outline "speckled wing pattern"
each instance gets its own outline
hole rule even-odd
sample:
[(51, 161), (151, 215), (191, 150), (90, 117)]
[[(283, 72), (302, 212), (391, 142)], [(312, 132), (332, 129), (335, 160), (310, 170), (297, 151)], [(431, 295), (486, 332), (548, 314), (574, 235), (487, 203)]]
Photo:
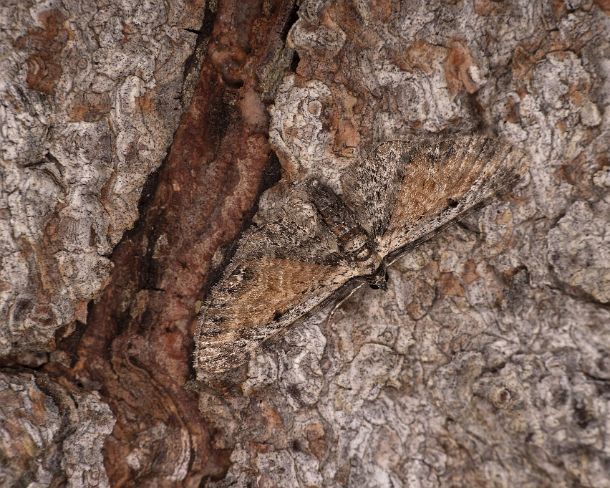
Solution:
[(368, 156), (347, 169), (339, 184), (322, 181), (314, 177), (295, 183), (282, 181), (262, 195), (258, 211), (251, 226), (240, 238), (235, 253), (220, 279), (212, 289), (200, 313), (196, 339), (195, 366), (200, 378), (237, 367), (266, 339), (274, 335), (317, 306), (353, 278), (374, 276), (387, 262), (461, 215), (519, 177), (524, 168), (523, 154), (497, 138), (479, 135), (449, 137), (428, 137), (411, 141), (394, 141), (382, 143)]
[(524, 154), (516, 148), (498, 139), (481, 135), (472, 135), (450, 138), (430, 138), (415, 144), (400, 142), (382, 144), (377, 149), (377, 159), (382, 160), (390, 159), (408, 161), (403, 167), (402, 183), (394, 196), (389, 220), (378, 240), (379, 252), (385, 256), (394, 254), (457, 218), (481, 202), (488, 199), (518, 179), (526, 168)]
[(307, 185), (280, 182), (262, 196), (257, 213), (251, 226), (242, 236), (232, 259), (201, 310), (196, 338), (195, 366), (200, 376), (205, 373), (218, 373), (239, 366), (258, 345), (313, 308), (358, 273), (340, 258), (336, 236), (323, 224), (310, 200)]

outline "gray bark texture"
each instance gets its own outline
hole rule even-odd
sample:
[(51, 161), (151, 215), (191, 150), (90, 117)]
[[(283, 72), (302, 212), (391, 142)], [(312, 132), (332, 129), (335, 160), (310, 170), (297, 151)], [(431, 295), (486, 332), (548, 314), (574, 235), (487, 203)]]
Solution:
[[(284, 75), (270, 107), (269, 140), (286, 174), (298, 166), (322, 165), (336, 171), (361, 148), (422, 133), (468, 133), (479, 129), (502, 137), (528, 154), (529, 172), (517, 185), (399, 259), (389, 269), (388, 291), (361, 287), (293, 324), (286, 333), (267, 342), (245, 366), (213, 385), (190, 381), (185, 388), (198, 393), (200, 413), (213, 436), (213, 448), (230, 452), (230, 467), (222, 479), (208, 480), (205, 486), (222, 487), (610, 487), (610, 3), (606, 0), (480, 0), (342, 1), (304, 0), (285, 43), (299, 55), (295, 70)], [(147, 176), (162, 163), (184, 107), (185, 62), (195, 49), (195, 36), (183, 29), (200, 27), (204, 6), (200, 1), (5, 1), (0, 6), (0, 358), (8, 358), (0, 374), (0, 486), (109, 486), (103, 446), (116, 421), (110, 407), (98, 392), (62, 382), (37, 368), (59, 358), (54, 339), (87, 323), (87, 304), (101, 294), (112, 266), (110, 253), (138, 217), (138, 201)], [(166, 482), (147, 482), (144, 486), (182, 486), (183, 472)], [(146, 446), (127, 457), (135, 473)]]
[(200, 27), (201, 2), (173, 2), (9, 1), (0, 3), (2, 54), (0, 62), (1, 123), (0, 212), (1, 260), (0, 273), (0, 355), (51, 352), (54, 348), (54, 334), (59, 327), (71, 325), (75, 320), (86, 322), (88, 302), (100, 294), (112, 266), (108, 256), (125, 231), (132, 226), (138, 215), (137, 204), (147, 176), (162, 162), (182, 109), (179, 98), (185, 61), (194, 48), (196, 36), (183, 29)]
[(40, 375), (29, 373), (0, 373), (0, 485), (4, 487), (83, 486), (109, 486), (104, 466), (102, 450), (105, 438), (113, 431), (114, 417), (107, 404), (101, 401), (97, 393), (71, 393)]

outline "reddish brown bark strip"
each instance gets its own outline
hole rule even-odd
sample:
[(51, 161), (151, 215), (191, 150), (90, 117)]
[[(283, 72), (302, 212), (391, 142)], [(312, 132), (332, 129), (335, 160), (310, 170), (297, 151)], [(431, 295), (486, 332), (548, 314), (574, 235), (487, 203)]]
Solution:
[(282, 43), (282, 35), (290, 16), (292, 2), (288, 0), (239, 2), (230, 0), (221, 3), (217, 11), (198, 82), (189, 108), (183, 116), (166, 160), (156, 176), (155, 188), (143, 207), (139, 222), (124, 238), (113, 254), (114, 269), (110, 283), (100, 299), (90, 306), (86, 328), (78, 345), (69, 347), (64, 340), (64, 348), (75, 352), (75, 363), (71, 371), (62, 370), (57, 364), (45, 368), (56, 376), (64, 375), (88, 389), (99, 389), (117, 417), (116, 426), (105, 447), (105, 464), (112, 486), (141, 486), (154, 481), (156, 486), (198, 486), (202, 480), (223, 475), (228, 466), (228, 453), (212, 449), (210, 434), (197, 409), (197, 397), (183, 388), (190, 375), (195, 310), (214, 270), (222, 261), (224, 252), (239, 233), (251, 213), (261, 189), (270, 154), (267, 138), (268, 122), (265, 108), (258, 93), (256, 76)]

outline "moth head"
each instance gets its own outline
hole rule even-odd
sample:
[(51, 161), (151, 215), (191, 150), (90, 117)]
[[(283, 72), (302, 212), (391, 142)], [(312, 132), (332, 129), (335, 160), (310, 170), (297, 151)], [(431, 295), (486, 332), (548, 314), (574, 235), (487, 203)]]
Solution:
[(388, 278), (387, 269), (385, 263), (382, 261), (381, 263), (374, 273), (367, 277), (367, 282), (371, 288), (375, 289), (387, 290), (387, 284)]
[[(342, 253), (348, 260), (351, 264), (359, 269), (360, 275), (375, 275), (383, 264), (383, 259), (377, 251), (375, 243), (366, 232), (361, 228), (357, 228), (347, 234), (339, 239), (340, 247)], [(375, 283), (380, 288), (385, 287), (385, 279)]]

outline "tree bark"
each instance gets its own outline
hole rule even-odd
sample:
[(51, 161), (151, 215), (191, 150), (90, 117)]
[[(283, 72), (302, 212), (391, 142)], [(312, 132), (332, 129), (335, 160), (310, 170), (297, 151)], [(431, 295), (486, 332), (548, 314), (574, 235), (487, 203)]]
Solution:
[[(610, 253), (609, 144), (610, 6), (605, 0), (525, 1), (304, 1), (136, 2), (108, 5), (100, 0), (48, 2), (30, 0), (0, 6), (2, 159), (0, 167), (0, 486), (610, 486)], [(254, 354), (247, 365), (203, 384), (196, 381), (191, 367), (196, 316), (208, 290), (230, 258), (235, 241), (255, 213), (259, 194), (300, 167), (319, 166), (334, 175), (364, 147), (429, 133), (470, 133), (478, 130), (499, 136), (527, 153), (529, 172), (517, 185), (398, 260), (390, 269), (388, 291), (361, 288), (312, 312)]]

